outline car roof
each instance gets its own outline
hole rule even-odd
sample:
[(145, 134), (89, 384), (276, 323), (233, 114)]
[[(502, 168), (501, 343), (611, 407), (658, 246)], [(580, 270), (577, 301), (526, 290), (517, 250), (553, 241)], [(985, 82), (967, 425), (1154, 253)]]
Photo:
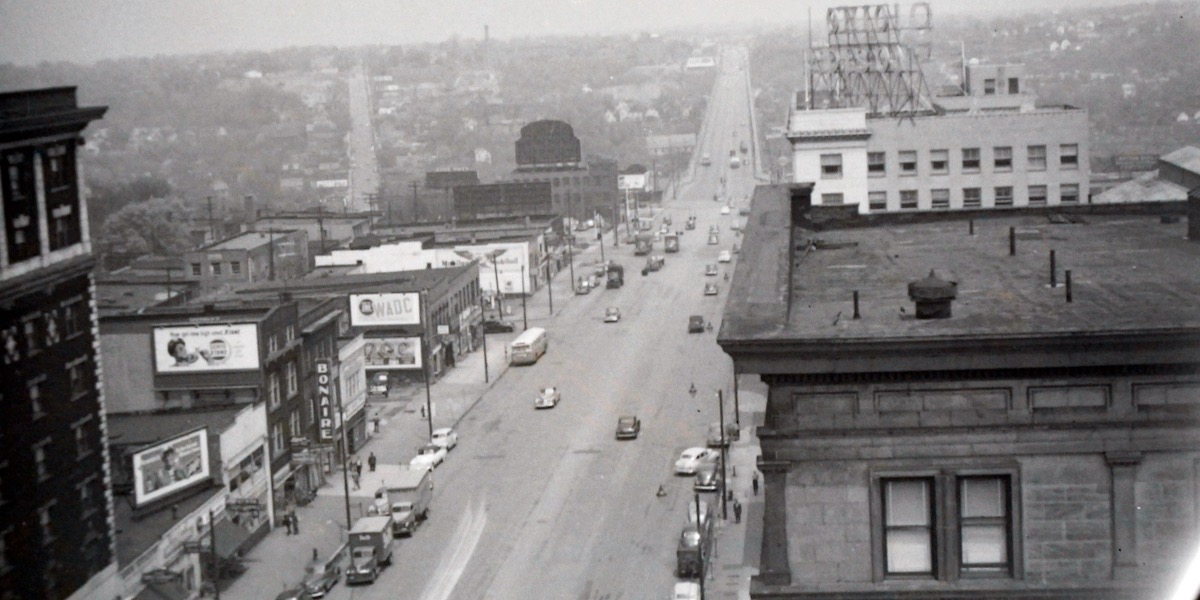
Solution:
[(638, 417), (634, 416), (624, 415), (626, 416), (620, 416), (619, 418), (619, 422), (629, 422), (636, 421)]
[(680, 455), (687, 454), (699, 454), (707, 451), (707, 448), (701, 447), (692, 447), (684, 450)]
[(447, 427), (445, 428), (434, 429), (433, 433), (434, 435), (447, 434), (451, 433), (454, 429)]

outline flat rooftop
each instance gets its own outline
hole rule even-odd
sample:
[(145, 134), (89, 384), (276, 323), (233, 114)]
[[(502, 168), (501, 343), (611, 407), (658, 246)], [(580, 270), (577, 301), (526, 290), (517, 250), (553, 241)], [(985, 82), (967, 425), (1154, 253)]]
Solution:
[(272, 237), (279, 241), (287, 235), (276, 232), (273, 236), (266, 232), (245, 232), (236, 236), (213, 244), (203, 249), (207, 251), (212, 250), (246, 250), (256, 248), (270, 243)]
[[(720, 336), (723, 341), (781, 340), (893, 340), (959, 337), (1012, 337), (1068, 335), (1076, 333), (1200, 330), (1200, 244), (1186, 239), (1187, 219), (1164, 224), (1158, 215), (1057, 214), (1025, 212), (974, 214), (974, 235), (970, 234), (968, 215), (930, 215), (929, 220), (909, 215), (911, 222), (852, 218), (838, 228), (820, 231), (798, 226), (790, 232), (791, 208), (787, 186), (760, 186), (755, 192)], [(950, 319), (917, 320), (907, 284), (927, 277), (931, 270), (941, 279), (958, 283)], [(1072, 270), (1072, 303), (1065, 302), (1064, 270)], [(1058, 287), (1050, 287), (1050, 252), (1055, 250)], [(1016, 230), (1016, 255), (1009, 255), (1009, 227)], [(858, 291), (860, 319), (853, 319), (853, 292)]]

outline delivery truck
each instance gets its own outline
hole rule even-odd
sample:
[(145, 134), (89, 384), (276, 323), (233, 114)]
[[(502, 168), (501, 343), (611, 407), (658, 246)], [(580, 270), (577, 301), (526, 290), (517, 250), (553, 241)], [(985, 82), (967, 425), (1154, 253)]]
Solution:
[(390, 515), (362, 517), (356, 521), (349, 534), (348, 546), (350, 558), (350, 563), (346, 570), (346, 584), (375, 583), (381, 570), (392, 563), (393, 546), (394, 542), (392, 519)]
[(664, 250), (668, 253), (675, 253), (679, 251), (679, 239), (677, 235), (673, 234), (664, 235)]
[(426, 466), (420, 467), (377, 465), (377, 472), (381, 475), (380, 482), (374, 493), (374, 503), (369, 510), (372, 515), (391, 515), (394, 537), (411, 536), (419, 524), (427, 518), (433, 488), (432, 469)]
[(622, 265), (612, 264), (608, 264), (606, 272), (607, 277), (606, 282), (606, 288), (610, 289), (614, 289), (622, 287), (624, 280), (624, 269)]
[(640, 256), (649, 254), (652, 250), (654, 237), (653, 234), (647, 233), (638, 233), (635, 242), (634, 254)]

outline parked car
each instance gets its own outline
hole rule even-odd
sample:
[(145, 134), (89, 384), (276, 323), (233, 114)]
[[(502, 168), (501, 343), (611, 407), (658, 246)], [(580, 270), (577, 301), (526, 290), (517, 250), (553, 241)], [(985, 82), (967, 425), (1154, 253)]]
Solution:
[(324, 597), (329, 590), (340, 581), (341, 571), (340, 567), (333, 565), (326, 565), (322, 568), (316, 568), (313, 566), (306, 568), (306, 577), (304, 583), (306, 589), (312, 598), (319, 598)]
[(483, 320), (483, 326), (485, 333), (506, 333), (513, 332), (514, 328), (513, 324), (499, 320)]
[[(720, 423), (714, 422), (708, 426), (706, 442), (709, 447), (718, 447), (722, 446)], [(736, 423), (725, 423), (725, 432), (724, 445), (728, 446), (729, 443), (739, 441), (740, 437), (740, 431)]]
[(713, 282), (705, 283), (704, 290), (704, 295), (706, 296), (719, 295), (719, 288), (717, 284)]
[(693, 486), (695, 491), (702, 492), (716, 491), (721, 488), (723, 479), (719, 461), (702, 464), (697, 470)]
[(699, 511), (697, 514), (697, 502), (694, 501), (688, 502), (688, 523), (693, 524), (699, 522), (700, 526), (705, 526), (709, 523), (713, 516), (714, 508), (703, 500), (698, 501)]
[(719, 233), (719, 226), (715, 224), (711, 225), (710, 224), (709, 233)]
[(717, 276), (719, 272), (719, 268), (717, 264), (708, 264), (705, 268), (705, 276)]
[(640, 431), (640, 420), (635, 416), (621, 416), (618, 420), (616, 431), (616, 439), (620, 440), (625, 439), (633, 439), (637, 438)]
[(727, 250), (724, 250), (719, 253), (718, 262), (723, 263), (727, 263), (731, 262), (732, 258), (731, 252)]
[(693, 582), (677, 582), (674, 587), (671, 600), (701, 600), (701, 593), (700, 584)]
[(420, 447), (416, 456), (410, 460), (410, 466), (422, 466), (437, 467), (443, 462), (447, 455), (447, 449), (443, 447), (433, 444), (427, 444)]
[(620, 321), (621, 317), (621, 313), (618, 307), (608, 307), (605, 312), (604, 319), (604, 323), (615, 323)]
[(675, 474), (684, 475), (694, 475), (700, 465), (716, 460), (719, 455), (719, 451), (704, 447), (692, 447), (684, 450), (674, 464), (674, 470)]
[(431, 440), (431, 444), (439, 446), (444, 448), (448, 451), (453, 449), (457, 444), (458, 434), (451, 428), (440, 428), (434, 430)]
[(703, 317), (698, 315), (693, 315), (689, 317), (688, 326), (688, 333), (703, 333), (705, 329), (705, 322)]
[(300, 585), (298, 587), (287, 589), (279, 593), (275, 598), (275, 600), (312, 600), (312, 596), (304, 586)]
[(540, 390), (538, 395), (535, 399), (535, 408), (554, 408), (560, 400), (560, 393), (556, 386), (546, 387)]
[(719, 214), (723, 215), (727, 215), (731, 214), (731, 210), (729, 206), (727, 205), (722, 207)]
[(576, 283), (575, 293), (579, 295), (584, 295), (589, 293), (591, 288), (591, 283), (589, 278), (585, 277), (579, 277)]

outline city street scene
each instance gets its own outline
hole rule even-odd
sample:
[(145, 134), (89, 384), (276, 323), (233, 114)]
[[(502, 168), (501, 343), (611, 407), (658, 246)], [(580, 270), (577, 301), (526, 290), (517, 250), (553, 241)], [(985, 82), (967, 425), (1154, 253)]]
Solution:
[(10, 409), (0, 436), (0, 599), (563, 600), (1194, 600), (1200, 597), (1200, 92), (1200, 4), (1015, 0), (1001, 5), (800, 3), (466, 2), (418, 7), (395, 2), (127, 3), (0, 0), (0, 395)]

